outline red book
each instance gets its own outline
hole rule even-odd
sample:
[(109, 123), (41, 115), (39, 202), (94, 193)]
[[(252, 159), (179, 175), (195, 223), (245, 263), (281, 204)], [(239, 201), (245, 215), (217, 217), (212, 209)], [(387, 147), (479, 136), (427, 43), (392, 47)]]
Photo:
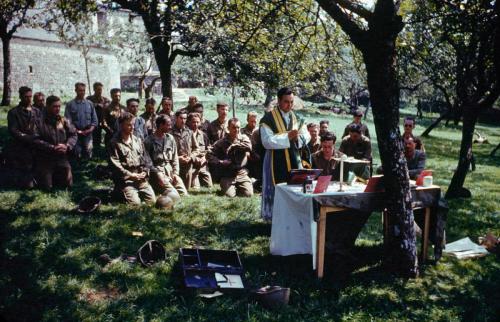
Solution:
[(372, 176), (369, 180), (364, 192), (381, 192), (385, 190), (384, 188), (383, 181), (383, 175), (375, 175), (377, 176)]
[(327, 191), (328, 187), (332, 177), (333, 176), (330, 175), (326, 176), (319, 176), (313, 193), (315, 194), (319, 193), (323, 193)]

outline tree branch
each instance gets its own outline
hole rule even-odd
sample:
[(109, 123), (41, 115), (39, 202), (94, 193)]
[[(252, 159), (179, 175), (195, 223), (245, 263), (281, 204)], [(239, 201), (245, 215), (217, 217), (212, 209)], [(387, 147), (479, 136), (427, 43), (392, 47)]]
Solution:
[(370, 20), (373, 15), (374, 14), (363, 6), (359, 4), (349, 0), (335, 0), (336, 3), (340, 6), (354, 13), (368, 21), (369, 20)]
[(173, 64), (177, 56), (196, 57), (200, 55), (199, 51), (193, 50), (174, 49), (171, 54), (168, 60), (170, 64)]
[(350, 37), (353, 42), (358, 48), (362, 46), (362, 41), (364, 34), (365, 36), (366, 31), (361, 28), (344, 12), (338, 4), (338, 0), (316, 0), (320, 7), (328, 13), (340, 26), (345, 33)]

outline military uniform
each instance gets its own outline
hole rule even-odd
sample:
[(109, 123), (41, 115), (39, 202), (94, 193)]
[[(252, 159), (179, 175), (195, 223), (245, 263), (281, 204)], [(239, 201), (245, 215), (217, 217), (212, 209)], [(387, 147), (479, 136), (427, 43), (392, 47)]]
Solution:
[(261, 155), (259, 149), (258, 150), (259, 145), (262, 146), (260, 139), (259, 128), (255, 127), (254, 129), (250, 129), (246, 126), (240, 130), (242, 135), (246, 135), (250, 140), (252, 145), (252, 150), (249, 157), (247, 169), (248, 167), (250, 177), (254, 178), (261, 181), (262, 175), (262, 160)]
[(339, 181), (340, 175), (340, 162), (333, 158), (338, 158), (343, 154), (335, 150), (335, 152), (331, 159), (326, 160), (323, 155), (323, 151), (320, 150), (312, 155), (312, 165), (314, 169), (323, 169), (321, 175), (326, 176), (331, 175), (333, 180)]
[(208, 129), (210, 126), (210, 121), (207, 120), (203, 118), (201, 121), (199, 128), (202, 131), (206, 134), (208, 133)]
[(198, 146), (198, 151), (195, 156), (195, 161), (193, 166), (192, 185), (193, 188), (197, 188), (201, 185), (205, 187), (212, 187), (212, 178), (207, 166), (207, 162), (199, 163), (197, 158), (206, 157), (207, 152), (210, 150), (210, 146), (208, 137), (205, 133), (198, 129), (197, 131), (193, 133), (193, 134)]
[[(36, 123), (34, 134), (34, 144), (37, 150), (35, 157), (36, 162), (35, 171), (38, 183), (43, 189), (51, 189), (54, 185), (62, 187), (71, 187), (73, 182), (71, 165), (68, 160), (68, 155), (74, 148), (77, 142), (78, 137), (74, 126), (64, 118), (58, 115), (54, 116), (47, 113), (43, 113), (43, 117)], [(68, 151), (64, 154), (57, 153), (54, 148), (59, 144), (65, 144)]]
[(98, 124), (94, 130), (93, 135), (93, 143), (98, 146), (100, 146), (102, 141), (102, 129), (101, 125), (102, 125), (104, 114), (105, 108), (109, 105), (111, 101), (107, 98), (103, 96), (98, 97), (94, 94), (95, 95), (88, 96), (86, 99), (92, 102), (94, 105), (95, 110), (98, 121)]
[[(89, 129), (91, 127), (97, 127), (98, 123), (97, 116), (92, 102), (85, 99), (80, 100), (76, 98), (67, 103), (64, 116), (69, 122), (73, 124), (76, 129), (81, 131)], [(78, 135), (78, 140), (73, 151), (78, 158), (83, 157), (92, 158), (93, 142), (93, 138), (92, 133), (87, 135)]]
[(191, 187), (192, 178), (193, 166), (198, 148), (198, 145), (192, 131), (185, 127), (181, 129), (174, 125), (171, 132), (176, 142), (177, 146), (177, 151), (179, 156), (188, 156), (190, 160), (186, 163), (184, 163), (179, 160), (180, 167), (179, 174), (187, 188)]
[(425, 168), (426, 158), (426, 153), (420, 150), (415, 150), (412, 158), (408, 159), (408, 157), (406, 157), (407, 163), (407, 165), (409, 172), (410, 179), (415, 180)]
[(125, 112), (125, 106), (111, 102), (105, 109), (102, 123), (102, 127), (105, 131), (105, 145), (107, 146), (113, 137), (116, 132), (118, 132), (118, 125), (117, 127), (119, 117)]
[(134, 127), (134, 135), (143, 141), (145, 140), (148, 135), (148, 130), (146, 126), (146, 121), (141, 117), (135, 116)]
[[(370, 136), (368, 127), (364, 124), (363, 123), (359, 123), (360, 127), (360, 130), (361, 134), (369, 139), (370, 139)], [(345, 127), (344, 132), (342, 136), (342, 139), (349, 135), (349, 129), (353, 124), (357, 124), (354, 122), (352, 122)]]
[(212, 121), (208, 127), (207, 132), (208, 137), (210, 142), (212, 145), (219, 140), (222, 139), (227, 132), (227, 120), (222, 123), (217, 119), (213, 121)]
[(161, 138), (159, 138), (155, 135), (148, 136), (144, 143), (145, 148), (151, 159), (153, 166), (151, 170), (151, 183), (156, 191), (162, 194), (168, 195), (176, 201), (180, 198), (178, 194), (186, 195), (188, 194), (187, 190), (182, 180), (179, 175), (179, 163), (177, 149), (177, 145), (173, 136), (167, 133)]
[(156, 199), (153, 189), (148, 182), (148, 178), (137, 180), (132, 180), (130, 175), (142, 173), (144, 171), (148, 173), (152, 166), (151, 160), (148, 153), (146, 152), (142, 141), (133, 135), (131, 135), (130, 142), (124, 142), (119, 134), (110, 141), (108, 150), (110, 158), (110, 163), (113, 170), (113, 180), (115, 184), (115, 190), (122, 193), (127, 203), (137, 205), (141, 203), (141, 196), (146, 203), (154, 203)]
[[(229, 197), (241, 196), (245, 197), (249, 197), (253, 195), (253, 188), (251, 179), (248, 175), (248, 171), (245, 167), (246, 163), (246, 157), (250, 152), (252, 148), (250, 140), (245, 135), (240, 135), (232, 142), (228, 134), (223, 138), (215, 143), (211, 151), (207, 154), (208, 162), (214, 166), (221, 167), (222, 169), (222, 175), (220, 182), (222, 193)], [(221, 160), (231, 160), (231, 164), (227, 166), (222, 166), (220, 163)]]
[[(371, 148), (371, 144), (369, 139), (365, 136), (361, 135), (358, 142), (353, 142), (349, 135), (342, 140), (339, 151), (345, 154), (349, 157), (353, 157), (359, 160), (372, 160)], [(370, 177), (370, 165), (357, 163), (359, 164), (351, 164), (347, 167), (352, 171), (358, 176), (366, 179)]]
[(139, 116), (144, 119), (147, 132), (148, 136), (151, 135), (155, 132), (156, 128), (156, 119), (157, 117), (156, 113), (150, 113), (145, 112)]
[(33, 144), (35, 125), (37, 121), (41, 116), (39, 109), (28, 107), (26, 108), (19, 105), (9, 110), (7, 117), (9, 134), (11, 135), (12, 139), (7, 146), (4, 153), (6, 158), (7, 172), (2, 177), (3, 184), (15, 186), (21, 188), (31, 188), (34, 186), (33, 171), (34, 160), (33, 159)]
[(301, 158), (307, 162), (311, 162), (312, 164), (312, 157), (314, 153), (318, 152), (321, 148), (321, 141), (319, 137), (313, 142), (312, 140), (307, 143), (307, 148), (302, 148)]

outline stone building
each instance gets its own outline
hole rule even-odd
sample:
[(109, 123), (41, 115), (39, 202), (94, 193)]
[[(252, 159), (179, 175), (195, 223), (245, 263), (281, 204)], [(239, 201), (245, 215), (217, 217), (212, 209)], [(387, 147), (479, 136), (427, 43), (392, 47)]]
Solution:
[[(53, 34), (40, 29), (21, 28), (15, 33), (11, 43), (12, 85), (12, 96), (15, 102), (17, 89), (21, 86), (29, 86), (35, 91), (41, 91), (47, 94), (74, 96), (74, 83), (79, 81), (87, 83), (85, 68), (85, 62), (78, 48), (71, 48), (59, 40), (57, 36)], [(120, 67), (117, 59), (110, 51), (99, 48), (91, 48), (90, 53), (89, 67), (90, 75), (90, 82), (100, 81), (104, 84), (106, 92), (113, 87), (120, 87)], [(3, 59), (0, 54), (0, 86), (3, 86)]]

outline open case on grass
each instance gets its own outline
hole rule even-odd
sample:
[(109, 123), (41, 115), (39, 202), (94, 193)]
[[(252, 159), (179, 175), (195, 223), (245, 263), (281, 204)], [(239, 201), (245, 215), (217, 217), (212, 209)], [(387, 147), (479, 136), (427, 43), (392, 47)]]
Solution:
[(237, 251), (232, 251), (220, 250), (181, 248), (179, 251), (179, 259), (182, 271), (184, 281), (184, 285), (188, 288), (201, 289), (230, 289), (235, 290), (240, 289), (244, 289), (243, 278), (243, 268)]

